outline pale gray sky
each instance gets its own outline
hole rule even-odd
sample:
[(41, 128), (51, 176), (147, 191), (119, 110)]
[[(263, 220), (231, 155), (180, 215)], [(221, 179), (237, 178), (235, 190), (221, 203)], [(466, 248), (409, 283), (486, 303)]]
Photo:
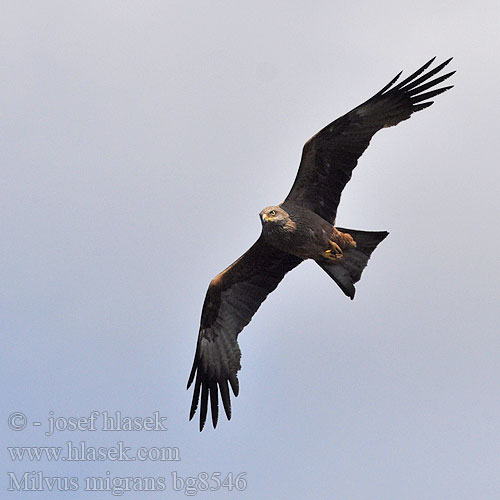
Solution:
[[(246, 490), (199, 492), (203, 499), (461, 500), (495, 498), (500, 486), (499, 247), (498, 90), (500, 77), (498, 28), (499, 8), (496, 2), (314, 2), (4, 1), (0, 30), (2, 206), (0, 326), (8, 347), (2, 353), (5, 446), (56, 446), (85, 440), (88, 446), (179, 447), (181, 461), (14, 462), (4, 450), (2, 488), (8, 488), (10, 472), (42, 471), (47, 476), (78, 477), (78, 491), (59, 494), (66, 499), (113, 498), (111, 493), (84, 492), (84, 477), (166, 477), (165, 492), (125, 492), (126, 498), (159, 499), (184, 497), (173, 489), (172, 472), (183, 478), (205, 473), (246, 473)], [(198, 433), (198, 422), (187, 422), (191, 393), (184, 390), (194, 353), (202, 301), (210, 279), (247, 249), (261, 231), (257, 213), (265, 206), (282, 202), (294, 179), (303, 143), (319, 129), (375, 93), (403, 68), (407, 75), (435, 54), (440, 61), (454, 55), (454, 88), (410, 120), (377, 135), (360, 162), (342, 198), (337, 223), (347, 227), (391, 232), (375, 253), (351, 303), (315, 264), (303, 264), (284, 279), (239, 338), (242, 350), (241, 395), (233, 401), (233, 419)], [(94, 411), (146, 417), (156, 411), (169, 418), (167, 432), (59, 432), (45, 437), (48, 416), (88, 416)], [(25, 413), (29, 423), (24, 431), (9, 430), (6, 417), (16, 411)], [(54, 492), (32, 492), (27, 498), (54, 499)]]

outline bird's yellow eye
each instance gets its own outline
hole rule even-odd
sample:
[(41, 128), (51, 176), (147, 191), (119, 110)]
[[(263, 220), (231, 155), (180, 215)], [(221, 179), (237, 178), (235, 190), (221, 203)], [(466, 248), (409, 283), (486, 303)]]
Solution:
[(276, 211), (275, 210), (271, 210), (269, 213), (270, 216), (273, 217), (276, 215)]

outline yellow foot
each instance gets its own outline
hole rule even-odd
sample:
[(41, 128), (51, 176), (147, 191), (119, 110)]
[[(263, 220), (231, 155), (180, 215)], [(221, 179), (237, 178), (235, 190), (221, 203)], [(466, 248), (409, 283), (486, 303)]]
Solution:
[(342, 250), (339, 245), (333, 242), (330, 243), (331, 248), (323, 252), (323, 257), (327, 258), (327, 259), (335, 261), (342, 258), (343, 254)]

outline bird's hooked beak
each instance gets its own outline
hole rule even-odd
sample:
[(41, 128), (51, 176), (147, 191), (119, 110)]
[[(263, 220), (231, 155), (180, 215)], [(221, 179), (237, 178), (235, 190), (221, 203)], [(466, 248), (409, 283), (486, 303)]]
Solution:
[(274, 216), (270, 216), (269, 214), (265, 213), (264, 212), (261, 216), (261, 218), (262, 224), (267, 223), (267, 222), (275, 220), (277, 218)]

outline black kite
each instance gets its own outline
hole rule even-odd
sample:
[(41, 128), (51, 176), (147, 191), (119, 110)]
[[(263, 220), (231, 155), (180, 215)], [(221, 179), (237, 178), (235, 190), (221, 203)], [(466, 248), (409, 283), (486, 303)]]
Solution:
[(201, 395), (200, 418), (200, 431), (205, 425), (209, 399), (214, 429), (218, 420), (218, 393), (220, 393), (227, 419), (231, 418), (229, 384), (236, 397), (239, 391), (237, 373), (240, 369), (240, 351), (237, 338), (269, 293), (275, 289), (286, 273), (306, 259), (314, 259), (339, 286), (347, 296), (353, 299), (355, 291), (354, 287), (375, 248), (387, 236), (388, 232), (369, 232), (334, 227), (337, 209), (343, 189), (350, 179), (358, 160), (367, 147), (373, 135), (382, 128), (393, 126), (434, 103), (430, 99), (452, 87), (434, 88), (451, 76), (454, 71), (429, 80), (446, 66), (451, 58), (424, 74), (434, 58), (408, 77), (396, 85), (400, 73), (376, 94), (365, 102), (327, 126), (310, 139), (304, 146), (297, 176), (290, 192), (282, 204), (265, 208), (260, 214), (262, 225), (261, 235), (248, 251), (211, 281), (204, 302), (195, 356), (187, 387), (195, 381), (190, 417), (194, 417)]

